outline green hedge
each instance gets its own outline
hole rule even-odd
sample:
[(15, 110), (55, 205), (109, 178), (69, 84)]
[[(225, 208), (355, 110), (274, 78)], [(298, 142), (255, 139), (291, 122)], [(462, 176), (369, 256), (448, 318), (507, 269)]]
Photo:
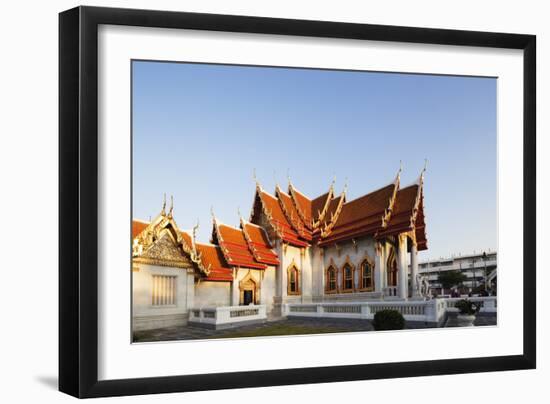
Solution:
[(376, 313), (374, 317), (373, 325), (376, 330), (399, 330), (405, 328), (405, 320), (401, 313), (395, 310), (383, 310)]

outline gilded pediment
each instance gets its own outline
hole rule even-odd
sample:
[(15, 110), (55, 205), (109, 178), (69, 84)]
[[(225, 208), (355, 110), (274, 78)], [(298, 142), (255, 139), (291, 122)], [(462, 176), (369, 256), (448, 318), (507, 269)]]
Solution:
[(164, 230), (159, 234), (159, 238), (152, 241), (149, 245), (144, 247), (139, 255), (133, 258), (137, 262), (157, 265), (184, 268), (192, 268), (193, 266), (192, 262), (177, 244), (169, 230)]

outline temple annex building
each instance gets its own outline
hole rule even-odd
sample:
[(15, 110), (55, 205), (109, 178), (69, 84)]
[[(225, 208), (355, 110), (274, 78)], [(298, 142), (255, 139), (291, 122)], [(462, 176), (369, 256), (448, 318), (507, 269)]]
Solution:
[[(285, 316), (288, 305), (295, 305), (295, 311), (305, 313), (316, 303), (383, 302), (419, 301), (423, 299), (418, 273), (418, 253), (427, 249), (423, 195), (425, 168), (414, 184), (404, 187), (400, 183), (401, 169), (390, 184), (352, 200), (347, 200), (345, 187), (341, 193), (335, 193), (334, 182), (323, 195), (311, 199), (299, 191), (290, 181), (286, 191), (277, 185), (273, 193), (265, 191), (257, 181), (250, 219), (240, 218), (240, 225), (236, 227), (224, 224), (214, 216), (210, 243), (200, 243), (195, 238), (196, 229), (188, 231), (178, 228), (173, 215), (173, 205), (167, 212), (164, 205), (160, 214), (150, 222), (132, 220), (132, 237), (133, 330), (140, 330), (182, 325), (191, 322), (216, 325), (223, 324), (231, 325), (271, 317)], [(334, 305), (337, 314), (339, 308), (356, 306)]]

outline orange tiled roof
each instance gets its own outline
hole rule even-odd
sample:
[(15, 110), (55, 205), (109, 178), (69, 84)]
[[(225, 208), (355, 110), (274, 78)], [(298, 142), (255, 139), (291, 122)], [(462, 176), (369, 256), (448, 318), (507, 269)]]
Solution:
[(272, 226), (281, 238), (284, 241), (290, 244), (303, 247), (307, 246), (307, 242), (301, 239), (299, 235), (289, 223), (283, 211), (277, 198), (274, 197), (268, 193), (260, 189), (257, 189), (257, 198), (262, 205), (262, 207)]
[(308, 241), (312, 240), (311, 226), (307, 226), (303, 221), (292, 198), (284, 192), (277, 186), (276, 189), (276, 195), (278, 198), (282, 209), (288, 221), (299, 235), (302, 238)]
[(322, 220), (323, 219), (322, 215), (327, 204), (329, 204), (333, 196), (333, 191), (331, 186), (330, 190), (326, 193), (312, 200), (311, 203), (312, 216), (314, 221)]
[(373, 234), (383, 228), (385, 212), (390, 209), (390, 206), (398, 183), (396, 182), (354, 200), (344, 203), (333, 227), (327, 237), (318, 244), (322, 245), (347, 239)]
[(229, 265), (257, 269), (265, 269), (266, 265), (256, 261), (249, 247), (242, 230), (224, 224), (220, 224), (214, 221), (213, 238), (221, 248), (224, 256)]
[(389, 222), (386, 228), (378, 234), (381, 236), (395, 234), (412, 230), (413, 224), (412, 222), (413, 218), (414, 210), (419, 191), (419, 184), (415, 184), (401, 189), (397, 190), (395, 201)]
[(139, 220), (134, 219), (132, 222), (132, 239), (133, 239), (139, 235), (139, 234), (150, 224)]
[(208, 275), (205, 279), (211, 281), (233, 281), (232, 269), (226, 262), (220, 247), (206, 244), (196, 243), (196, 248), (201, 255), (201, 259), (202, 265), (210, 271)]
[(193, 241), (192, 236), (189, 232), (185, 231), (180, 231), (180, 235), (182, 236), (184, 246), (184, 250), (191, 250), (193, 247)]
[(265, 230), (259, 226), (243, 220), (241, 223), (242, 230), (249, 247), (257, 261), (264, 264), (271, 265), (279, 265), (280, 262), (276, 253), (274, 252)]
[(313, 216), (312, 215), (312, 201), (303, 194), (296, 189), (292, 184), (289, 184), (289, 193), (304, 224), (310, 229), (312, 229)]

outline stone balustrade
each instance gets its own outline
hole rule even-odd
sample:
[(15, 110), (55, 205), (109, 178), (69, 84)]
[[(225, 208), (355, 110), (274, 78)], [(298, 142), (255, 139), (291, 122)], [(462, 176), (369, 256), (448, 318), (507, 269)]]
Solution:
[[(289, 317), (314, 317), (364, 319), (372, 320), (377, 312), (384, 310), (395, 310), (401, 313), (406, 321), (416, 321), (434, 323), (441, 323), (445, 318), (447, 311), (454, 311), (455, 304), (461, 298), (437, 298), (429, 300), (379, 301), (374, 301), (327, 303), (309, 303), (305, 304), (295, 303), (288, 303), (283, 305), (283, 315)], [(481, 312), (493, 313), (496, 312), (496, 297), (473, 297), (468, 300), (481, 303)]]
[(188, 323), (194, 325), (217, 329), (232, 328), (240, 325), (265, 322), (267, 318), (266, 309), (266, 305), (250, 305), (246, 306), (231, 306), (209, 307), (195, 308), (190, 311)]

